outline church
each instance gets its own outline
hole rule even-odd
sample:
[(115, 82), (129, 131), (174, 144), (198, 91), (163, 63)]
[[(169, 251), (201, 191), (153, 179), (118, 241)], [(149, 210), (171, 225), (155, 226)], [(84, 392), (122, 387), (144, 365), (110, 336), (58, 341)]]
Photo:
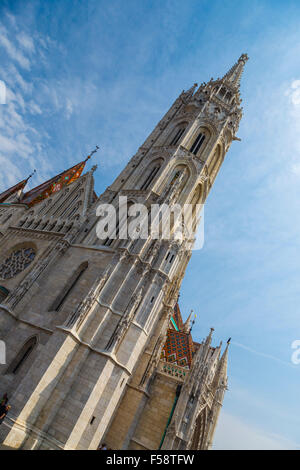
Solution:
[[(224, 76), (182, 92), (114, 182), (98, 197), (94, 190), (94, 174), (96, 167), (85, 173), (84, 168), (89, 157), (31, 190), (26, 190), (27, 178), (0, 194), (0, 339), (6, 344), (6, 364), (0, 364), (0, 395), (8, 393), (12, 409), (0, 428), (0, 442), (12, 448), (32, 450), (95, 450), (102, 443), (115, 450), (205, 450), (211, 448), (227, 385), (228, 343), (222, 352), (222, 345), (213, 346), (213, 327), (201, 343), (192, 340), (192, 316), (183, 321), (178, 302), (180, 288), (192, 251), (191, 239), (137, 238), (122, 239), (109, 234), (101, 240), (97, 233), (98, 205), (109, 204), (117, 208), (120, 196), (127, 196), (128, 204), (142, 204), (150, 209), (151, 205), (169, 203), (197, 205), (204, 204), (232, 142), (239, 139), (237, 133), (242, 114), (240, 91), (240, 82), (247, 56), (243, 54)], [(199, 221), (193, 211), (192, 216), (195, 231)]]

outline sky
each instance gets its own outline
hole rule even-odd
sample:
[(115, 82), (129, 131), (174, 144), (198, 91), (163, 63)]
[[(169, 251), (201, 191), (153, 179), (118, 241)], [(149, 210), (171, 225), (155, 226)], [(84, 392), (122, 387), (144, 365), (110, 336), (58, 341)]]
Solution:
[(244, 113), (238, 134), (241, 141), (233, 142), (205, 205), (205, 242), (202, 250), (194, 251), (182, 285), (180, 303), (184, 318), (192, 308), (198, 314), (192, 336), (199, 341), (214, 327), (214, 345), (232, 336), (228, 369), (229, 385), (214, 442), (213, 449), (300, 449), (300, 366), (292, 363), (292, 342), (300, 339), (300, 92), (300, 2), (269, 0), (125, 0), (66, 0), (36, 1), (2, 0), (0, 4), (0, 77), (7, 89), (6, 104), (0, 104), (0, 192), (36, 170), (37, 174), (30, 180), (30, 188), (84, 159), (97, 143), (101, 148), (87, 168), (96, 163), (95, 188), (99, 195), (112, 182), (183, 89), (224, 74), (243, 52), (249, 55), (241, 85)]

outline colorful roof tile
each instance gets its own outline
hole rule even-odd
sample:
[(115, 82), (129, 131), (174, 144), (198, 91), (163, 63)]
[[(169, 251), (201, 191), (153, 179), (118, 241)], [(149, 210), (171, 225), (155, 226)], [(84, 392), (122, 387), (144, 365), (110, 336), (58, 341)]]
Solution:
[(184, 325), (181, 314), (180, 309), (178, 304), (176, 304), (173, 315), (171, 318), (169, 328), (167, 331), (167, 339), (162, 351), (162, 360), (172, 363), (185, 368), (190, 368), (195, 350), (199, 347), (198, 343), (194, 343), (190, 331), (188, 333), (184, 331)]
[(47, 198), (53, 194), (59, 191), (64, 187), (72, 183), (78, 179), (81, 175), (86, 163), (87, 158), (85, 161), (81, 162), (47, 181), (43, 183), (35, 188), (24, 194), (22, 201), (22, 203), (26, 204), (31, 207)]

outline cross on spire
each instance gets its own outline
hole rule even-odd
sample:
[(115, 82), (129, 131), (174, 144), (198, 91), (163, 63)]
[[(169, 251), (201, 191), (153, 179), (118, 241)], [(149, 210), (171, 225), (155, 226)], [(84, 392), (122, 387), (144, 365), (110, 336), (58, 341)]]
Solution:
[(99, 146), (97, 144), (95, 148), (95, 149), (91, 151), (91, 152), (87, 157), (85, 160), (85, 162), (92, 157), (93, 154), (95, 153), (99, 150)]
[(28, 182), (31, 177), (33, 177), (36, 172), (36, 169), (34, 169), (34, 171), (27, 177), (26, 182)]

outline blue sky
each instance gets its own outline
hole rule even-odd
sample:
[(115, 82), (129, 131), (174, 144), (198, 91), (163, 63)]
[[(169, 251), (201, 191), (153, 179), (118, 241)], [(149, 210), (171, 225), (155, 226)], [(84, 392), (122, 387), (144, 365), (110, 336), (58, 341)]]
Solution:
[(243, 140), (232, 144), (205, 207), (205, 245), (201, 251), (194, 252), (183, 283), (180, 301), (184, 316), (193, 308), (198, 315), (194, 331), (194, 339), (203, 339), (211, 326), (215, 326), (215, 343), (232, 336), (229, 369), (229, 387), (213, 448), (300, 448), (300, 367), (291, 363), (291, 342), (300, 338), (299, 306), (300, 302), (300, 61), (300, 1), (212, 0), (178, 0), (36, 1), (2, 0), (0, 8), (0, 79), (7, 84), (7, 105), (0, 105), (0, 192), (26, 176), (36, 167), (38, 173), (30, 182), (35, 185), (79, 161), (97, 144), (102, 147), (95, 159), (100, 165), (95, 175), (98, 195), (110, 184), (181, 91), (195, 83), (222, 76), (244, 51), (250, 56), (242, 81), (244, 115), (238, 135)]

